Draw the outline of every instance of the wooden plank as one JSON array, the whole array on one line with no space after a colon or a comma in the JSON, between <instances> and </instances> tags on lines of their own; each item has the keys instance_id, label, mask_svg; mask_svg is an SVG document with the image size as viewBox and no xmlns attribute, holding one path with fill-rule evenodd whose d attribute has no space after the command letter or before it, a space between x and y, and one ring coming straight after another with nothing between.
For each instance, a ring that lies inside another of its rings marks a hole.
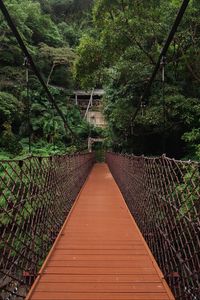
<instances>
[{"instance_id":1,"label":"wooden plank","mask_svg":"<svg viewBox=\"0 0 200 300\"><path fill-rule=\"evenodd\" d=\"M94 292L108 292L113 293L111 292L120 293L125 293L129 292L142 293L146 292L151 293L161 293L165 292L165 290L163 286L160 282L156 283L101 283L82 283L84 282L76 283L62 283L64 282L56 283L58 282L50 283L46 283L40 282L40 283L37 288L38 293L39 292L43 292L47 291L52 292L59 292L57 293L64 292L89 292L87 291Z\"/></svg>"},{"instance_id":2,"label":"wooden plank","mask_svg":"<svg viewBox=\"0 0 200 300\"><path fill-rule=\"evenodd\" d=\"M92 237L91 236L89 240L85 240L87 239L83 237L84 240L78 240L76 237L76 240L74 240L70 239L69 234L66 234L68 238L68 240L66 240L63 236L60 240L59 244L64 245L89 245L87 244L96 245L117 245L134 247L139 247L139 246L144 248L144 246L142 242L138 239L139 240L134 240L130 241L125 238L121 238L121 240L120 241L112 240L112 238L109 239L108 235L110 234L106 233L103 235L108 237L108 239L107 241L103 240L103 238L96 240ZM81 234L80 234L81 236L83 235ZM95 237L97 237L96 235Z\"/></svg>"},{"instance_id":3,"label":"wooden plank","mask_svg":"<svg viewBox=\"0 0 200 300\"><path fill-rule=\"evenodd\" d=\"M40 282L43 283L43 282L48 283L70 283L91 282L95 283L99 282L104 283L117 283L121 282L132 283L140 282L138 283L146 282L150 283L151 282L160 282L160 278L157 274L153 275L152 274L148 275L135 274L125 275L109 275L105 274L101 275L94 274L85 276L85 274L81 275L71 275L65 274L67 275L49 274L43 274L41 277Z\"/></svg>"},{"instance_id":4,"label":"wooden plank","mask_svg":"<svg viewBox=\"0 0 200 300\"><path fill-rule=\"evenodd\" d=\"M92 300L96 299L101 300L169 300L169 298L166 293L59 293L51 292L53 293L45 292L35 292L32 298L30 299L35 300Z\"/></svg>"},{"instance_id":5,"label":"wooden plank","mask_svg":"<svg viewBox=\"0 0 200 300\"><path fill-rule=\"evenodd\" d=\"M144 246L139 239L131 242L127 242L126 240L122 240L121 242L115 242L111 240L106 242L107 241L102 241L102 243L100 237L98 241L96 241L91 238L88 242L84 241L72 241L70 242L63 239L65 238L61 238L59 243L58 246L76 246L80 247L81 245L86 246L113 246L113 248L117 247L121 247L119 246L126 248L126 247L139 248L144 248ZM107 235L109 239L109 234L107 234ZM81 233L80 235L82 235Z\"/></svg>"},{"instance_id":6,"label":"wooden plank","mask_svg":"<svg viewBox=\"0 0 200 300\"><path fill-rule=\"evenodd\" d=\"M77 249L84 250L135 250L144 249L144 247L142 244L136 245L122 245L124 244L119 245L99 244L92 244L92 243L87 245L83 244L69 244L65 243L67 244L58 244L56 247L57 250L79 250Z\"/></svg>"},{"instance_id":7,"label":"wooden plank","mask_svg":"<svg viewBox=\"0 0 200 300\"><path fill-rule=\"evenodd\" d=\"M82 255L78 254L64 255L61 256L60 254L56 253L52 256L51 260L54 261L86 261L90 260L95 261L142 261L146 260L151 262L151 261L147 254L147 253L144 255L137 254L139 255L133 254L135 255L117 255L113 254L109 255L94 255L88 254Z\"/></svg>"},{"instance_id":8,"label":"wooden plank","mask_svg":"<svg viewBox=\"0 0 200 300\"><path fill-rule=\"evenodd\" d=\"M117 256L123 255L121 256L128 255L148 255L145 249L145 248L141 249L128 250L122 249L123 250L117 249L98 249L90 250L92 249L86 250L88 249L71 249L73 250L67 249L61 250L57 249L56 254L61 256L64 255L92 255L90 256L97 255L119 255Z\"/></svg>"},{"instance_id":9,"label":"wooden plank","mask_svg":"<svg viewBox=\"0 0 200 300\"><path fill-rule=\"evenodd\" d=\"M89 275L94 275L92 274L101 275L107 274L107 275L111 274L111 275L115 274L120 275L133 274L157 274L155 269L153 267L151 268L111 268L113 267L108 268L104 268L78 267L67 267L60 266L62 267L46 267L44 270L45 274L49 273L50 274L74 274L78 275L82 274Z\"/></svg>"},{"instance_id":10,"label":"wooden plank","mask_svg":"<svg viewBox=\"0 0 200 300\"><path fill-rule=\"evenodd\" d=\"M145 259L141 261L117 261L119 260L113 261L94 261L90 259L91 260L83 261L72 261L74 260L68 261L58 261L50 260L47 265L47 266L52 267L90 267L97 268L101 267L106 268L118 268L122 267L131 268L142 268L146 267L153 268L153 266L151 260L148 258L147 260Z\"/></svg>"}]
</instances>

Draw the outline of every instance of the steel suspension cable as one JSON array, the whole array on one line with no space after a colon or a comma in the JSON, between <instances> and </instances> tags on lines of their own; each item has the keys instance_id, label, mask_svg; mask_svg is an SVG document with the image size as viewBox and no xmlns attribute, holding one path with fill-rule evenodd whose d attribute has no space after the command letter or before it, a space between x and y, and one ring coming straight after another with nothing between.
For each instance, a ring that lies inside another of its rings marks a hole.
<instances>
[{"instance_id":1,"label":"steel suspension cable","mask_svg":"<svg viewBox=\"0 0 200 300\"><path fill-rule=\"evenodd\" d=\"M4 16L7 23L14 35L29 64L35 74L39 80L47 95L50 102L52 103L56 110L58 114L61 118L64 124L65 130L67 134L68 129L69 130L72 136L77 139L77 137L69 125L68 122L56 102L45 82L42 77L35 64L33 59L28 50L24 42L23 41L21 36L12 19L3 1L4 0L0 0L0 8Z\"/></svg>"}]
</instances>

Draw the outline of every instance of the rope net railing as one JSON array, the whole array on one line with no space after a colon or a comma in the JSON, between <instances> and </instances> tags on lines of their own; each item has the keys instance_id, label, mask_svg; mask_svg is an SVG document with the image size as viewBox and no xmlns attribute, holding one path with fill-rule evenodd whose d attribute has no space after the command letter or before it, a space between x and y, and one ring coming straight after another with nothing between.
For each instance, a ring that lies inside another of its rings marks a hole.
<instances>
[{"instance_id":1,"label":"rope net railing","mask_svg":"<svg viewBox=\"0 0 200 300\"><path fill-rule=\"evenodd\" d=\"M48 253L60 230L76 198L90 171L93 164L93 154L76 154L72 155L57 156L45 158L39 157L30 157L24 160L4 161L0 161L0 266L0 299L22 299L26 297L27 292L37 275L39 269Z\"/></svg>"},{"instance_id":2,"label":"rope net railing","mask_svg":"<svg viewBox=\"0 0 200 300\"><path fill-rule=\"evenodd\" d=\"M195 162L178 161L164 156L156 158L137 157L132 155L124 155L108 153L107 159L110 169L122 192L129 208L160 267L176 298L180 300L196 300L200 299L200 184L200 164Z\"/></svg>"}]
</instances>

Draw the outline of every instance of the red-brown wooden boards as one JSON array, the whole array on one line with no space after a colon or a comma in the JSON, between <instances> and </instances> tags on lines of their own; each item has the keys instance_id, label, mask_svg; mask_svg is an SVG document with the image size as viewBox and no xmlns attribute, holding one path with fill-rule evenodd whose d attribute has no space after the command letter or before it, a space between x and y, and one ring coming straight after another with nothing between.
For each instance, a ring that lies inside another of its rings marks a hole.
<instances>
[{"instance_id":1,"label":"red-brown wooden boards","mask_svg":"<svg viewBox=\"0 0 200 300\"><path fill-rule=\"evenodd\" d=\"M174 298L161 273L151 253L139 231L110 172L105 164L96 164L93 169L58 237L50 253L45 262L35 283L26 299L31 300L118 300L168 300Z\"/></svg>"}]
</instances>

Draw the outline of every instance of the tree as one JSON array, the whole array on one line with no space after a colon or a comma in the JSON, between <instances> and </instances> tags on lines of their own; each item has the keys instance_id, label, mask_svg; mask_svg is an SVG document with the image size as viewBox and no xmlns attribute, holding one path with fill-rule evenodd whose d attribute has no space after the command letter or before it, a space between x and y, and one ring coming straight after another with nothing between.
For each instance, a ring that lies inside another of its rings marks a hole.
<instances>
[{"instance_id":1,"label":"tree","mask_svg":"<svg viewBox=\"0 0 200 300\"><path fill-rule=\"evenodd\" d=\"M42 43L40 46L40 58L42 59L46 59L46 65L50 63L51 63L51 67L47 80L47 85L49 85L52 75L56 67L65 66L66 68L68 67L71 71L76 55L75 57L75 53L68 47L54 48Z\"/></svg>"}]
</instances>

